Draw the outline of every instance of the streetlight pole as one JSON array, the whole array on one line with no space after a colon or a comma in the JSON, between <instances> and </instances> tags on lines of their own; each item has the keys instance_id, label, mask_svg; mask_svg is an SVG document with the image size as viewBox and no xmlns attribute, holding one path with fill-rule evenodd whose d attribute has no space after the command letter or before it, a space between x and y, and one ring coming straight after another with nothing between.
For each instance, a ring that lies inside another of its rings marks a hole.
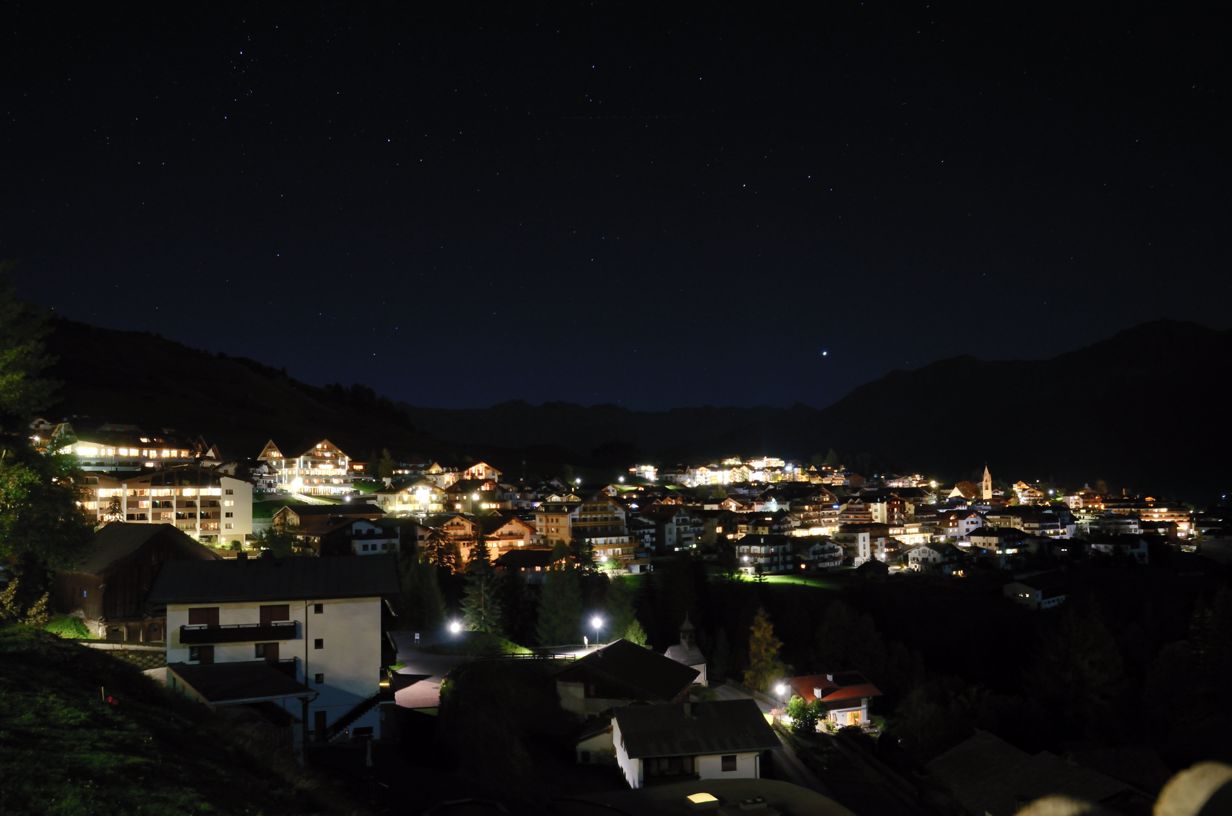
<instances>
[{"instance_id":1,"label":"streetlight pole","mask_svg":"<svg viewBox=\"0 0 1232 816\"><path fill-rule=\"evenodd\" d=\"M591 626L595 631L595 643L597 648L600 637L600 631L604 623L603 618L598 615L593 615L590 621Z\"/></svg>"}]
</instances>

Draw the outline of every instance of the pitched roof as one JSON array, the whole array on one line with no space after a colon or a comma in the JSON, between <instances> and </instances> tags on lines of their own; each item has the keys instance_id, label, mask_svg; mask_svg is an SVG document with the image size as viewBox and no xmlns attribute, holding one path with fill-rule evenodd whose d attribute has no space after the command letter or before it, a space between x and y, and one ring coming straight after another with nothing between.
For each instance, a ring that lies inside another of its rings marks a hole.
<instances>
[{"instance_id":1,"label":"pitched roof","mask_svg":"<svg viewBox=\"0 0 1232 816\"><path fill-rule=\"evenodd\" d=\"M881 692L877 687L869 682L859 672L850 671L846 672L830 673L791 677L786 681L793 691L807 702L819 700L828 707L835 707L839 704L867 697L881 696ZM822 692L818 698L817 691Z\"/></svg>"},{"instance_id":2,"label":"pitched roof","mask_svg":"<svg viewBox=\"0 0 1232 816\"><path fill-rule=\"evenodd\" d=\"M391 555L327 557L326 558L300 557L194 562L174 561L164 566L149 595L150 604L273 600L305 600L352 597L365 597L397 594L399 588L395 558Z\"/></svg>"},{"instance_id":3,"label":"pitched roof","mask_svg":"<svg viewBox=\"0 0 1232 816\"><path fill-rule=\"evenodd\" d=\"M495 564L501 568L514 570L540 568L546 569L554 562L553 555L553 550L542 548L521 548L509 550L496 559Z\"/></svg>"},{"instance_id":4,"label":"pitched roof","mask_svg":"<svg viewBox=\"0 0 1232 816\"><path fill-rule=\"evenodd\" d=\"M384 516L384 511L379 507L370 503L359 503L345 502L340 504L288 504L279 509L288 509L300 517L315 516L361 517L368 516Z\"/></svg>"},{"instance_id":5,"label":"pitched roof","mask_svg":"<svg viewBox=\"0 0 1232 816\"><path fill-rule=\"evenodd\" d=\"M648 649L621 638L578 660L557 674L557 682L580 682L595 686L594 696L619 699L646 700L671 700L691 685L699 675L698 671Z\"/></svg>"},{"instance_id":6,"label":"pitched roof","mask_svg":"<svg viewBox=\"0 0 1232 816\"><path fill-rule=\"evenodd\" d=\"M500 513L479 517L479 524L482 531L485 535L491 535L503 527L508 524L515 523L522 525L532 532L534 531L533 526L512 513L498 514Z\"/></svg>"},{"instance_id":7,"label":"pitched roof","mask_svg":"<svg viewBox=\"0 0 1232 816\"><path fill-rule=\"evenodd\" d=\"M631 758L686 756L760 751L776 747L781 744L755 702L751 698L697 703L625 706L615 710L614 717L618 725L625 750Z\"/></svg>"},{"instance_id":8,"label":"pitched roof","mask_svg":"<svg viewBox=\"0 0 1232 816\"><path fill-rule=\"evenodd\" d=\"M1031 756L988 732L978 731L973 736L928 763L928 770L949 786L967 812L1009 816L1027 803L1048 795L1058 794L1095 804L1134 790L1130 786L1092 770L1068 762L1046 751Z\"/></svg>"},{"instance_id":9,"label":"pitched roof","mask_svg":"<svg viewBox=\"0 0 1232 816\"><path fill-rule=\"evenodd\" d=\"M264 661L244 661L203 665L197 664L171 663L167 667L209 702L220 703L292 696L309 696L314 693L308 688Z\"/></svg>"},{"instance_id":10,"label":"pitched roof","mask_svg":"<svg viewBox=\"0 0 1232 816\"><path fill-rule=\"evenodd\" d=\"M168 536L185 555L200 560L214 560L220 558L213 550L197 542L171 524L156 524L113 522L97 531L83 559L73 570L79 572L94 575L100 574L116 562L132 554L157 537Z\"/></svg>"}]
</instances>

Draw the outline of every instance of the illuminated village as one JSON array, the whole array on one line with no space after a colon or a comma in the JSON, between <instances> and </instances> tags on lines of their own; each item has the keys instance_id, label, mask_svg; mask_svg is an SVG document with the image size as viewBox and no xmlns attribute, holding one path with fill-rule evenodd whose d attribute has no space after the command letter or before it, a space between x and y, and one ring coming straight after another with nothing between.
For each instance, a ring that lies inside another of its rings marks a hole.
<instances>
[{"instance_id":1,"label":"illuminated village","mask_svg":"<svg viewBox=\"0 0 1232 816\"><path fill-rule=\"evenodd\" d=\"M1018 473L1002 479L981 463L970 480L944 481L929 474L856 474L833 451L805 462L770 456L682 464L635 463L602 479L570 469L537 481L511 477L502 462L402 460L384 450L376 461L358 461L332 440L270 440L251 456L235 458L198 435L112 423L89 427L39 419L29 427L32 448L77 464L78 505L94 531L83 560L57 575L47 609L52 620L134 659L169 689L220 712L259 711L260 728L301 763L326 746L391 746L405 739L405 717L423 713L473 729L445 697L451 679L525 664L543 667L554 738L589 775L610 769L610 789L651 790L690 779L713 784L698 795L773 779L836 798L858 812L904 807L904 795L846 781L826 783L828 761L911 786L912 774L885 765L862 746L883 737L933 758L929 767L962 806L1009 813L966 784L958 769L983 756L992 775L1062 760L1047 752L1033 755L978 727L967 740L893 726L909 704L910 690L869 620L836 600L817 623L813 663L789 665L779 652L795 627L745 603L747 645L715 625L688 582L790 588L818 595L871 584L891 596L979 587L996 615L1057 615L1090 569L1149 570L1154 559L1201 553L1224 560L1229 540L1225 503L1205 508L1104 486L1052 484ZM1075 789L1111 802L1148 802L1149 794L1092 766L1076 771ZM679 598L647 597L673 585Z\"/></svg>"}]
</instances>

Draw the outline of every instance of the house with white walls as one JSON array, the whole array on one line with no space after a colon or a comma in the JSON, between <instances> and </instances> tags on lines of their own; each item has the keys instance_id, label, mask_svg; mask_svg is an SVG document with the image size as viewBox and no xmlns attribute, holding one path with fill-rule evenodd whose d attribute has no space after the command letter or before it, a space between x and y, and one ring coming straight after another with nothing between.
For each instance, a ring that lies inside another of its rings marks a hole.
<instances>
[{"instance_id":1,"label":"house with white walls","mask_svg":"<svg viewBox=\"0 0 1232 816\"><path fill-rule=\"evenodd\" d=\"M753 699L650 705L627 705L614 710L612 724L612 739L618 765L630 787L636 789L648 785L674 781L761 778L761 753L781 744Z\"/></svg>"},{"instance_id":2,"label":"house with white walls","mask_svg":"<svg viewBox=\"0 0 1232 816\"><path fill-rule=\"evenodd\" d=\"M365 557L254 559L191 562L167 562L150 592L150 605L166 609L167 683L173 689L213 707L269 703L292 721L296 745L312 740L327 741L345 737L381 737L383 699L388 696L382 688L383 667L392 661L392 649L384 634L385 599L399 592L395 557L380 555Z\"/></svg>"},{"instance_id":3,"label":"house with white walls","mask_svg":"<svg viewBox=\"0 0 1232 816\"><path fill-rule=\"evenodd\" d=\"M819 702L824 713L818 729L824 724L837 728L863 725L870 722L869 704L872 699L881 695L881 691L857 671L844 671L792 677L785 680L793 695L801 697L807 703Z\"/></svg>"}]
</instances>

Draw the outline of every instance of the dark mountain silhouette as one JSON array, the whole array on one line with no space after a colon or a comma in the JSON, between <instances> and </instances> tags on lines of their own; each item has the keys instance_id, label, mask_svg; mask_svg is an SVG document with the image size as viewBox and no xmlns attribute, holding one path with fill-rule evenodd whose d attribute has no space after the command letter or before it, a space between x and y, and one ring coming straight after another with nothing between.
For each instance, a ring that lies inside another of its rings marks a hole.
<instances>
[{"instance_id":1,"label":"dark mountain silhouette","mask_svg":"<svg viewBox=\"0 0 1232 816\"><path fill-rule=\"evenodd\" d=\"M1159 491L1177 491L1203 498L1228 482L1229 445L1225 419L1232 333L1169 320L1144 324L1087 347L1043 361L984 361L969 357L944 360L915 370L894 372L858 388L830 407L696 407L647 412L606 405L501 403L484 409L434 409L392 403L368 387L310 387L260 363L193 350L160 337L58 321L49 346L59 358L54 374L63 381L60 413L195 431L221 443L228 456L252 456L266 439L306 440L327 436L361 458L385 446L399 454L492 456L513 469L518 460L609 468L643 460L671 463L724 455L773 453L807 459L835 448L859 471L922 470L951 479L972 477L988 462L998 477L1093 481Z\"/></svg>"}]
</instances>

